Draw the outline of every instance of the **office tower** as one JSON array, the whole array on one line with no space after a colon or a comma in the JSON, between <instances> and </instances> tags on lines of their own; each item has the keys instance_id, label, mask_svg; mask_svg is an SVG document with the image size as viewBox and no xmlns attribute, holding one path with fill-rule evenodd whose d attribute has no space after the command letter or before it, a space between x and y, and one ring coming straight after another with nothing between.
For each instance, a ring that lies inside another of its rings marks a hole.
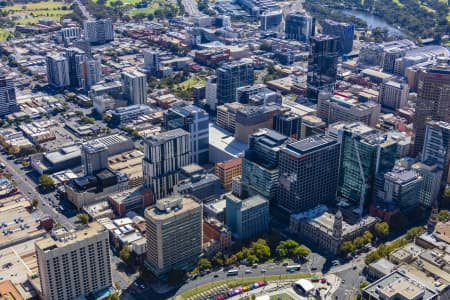
<instances>
[{"instance_id":1,"label":"office tower","mask_svg":"<svg viewBox=\"0 0 450 300\"><path fill-rule=\"evenodd\" d=\"M91 140L81 144L81 158L82 166L84 171L84 175L88 176L89 175L94 175L98 171L102 170L108 167L108 150L107 146L103 143L96 140Z\"/></svg>"},{"instance_id":2,"label":"office tower","mask_svg":"<svg viewBox=\"0 0 450 300\"><path fill-rule=\"evenodd\" d=\"M68 231L63 228L53 230L51 237L46 237L35 242L36 256L37 258L42 295L43 299L50 300L70 300L106 289L112 286L109 237L108 231L99 224L95 222L89 224L89 226L77 231Z\"/></svg>"},{"instance_id":3,"label":"office tower","mask_svg":"<svg viewBox=\"0 0 450 300\"><path fill-rule=\"evenodd\" d=\"M244 86L236 88L236 101L243 104L249 104L250 100L251 97L258 94L263 94L271 92L271 90L269 90L265 84L256 84L252 85Z\"/></svg>"},{"instance_id":4,"label":"office tower","mask_svg":"<svg viewBox=\"0 0 450 300\"><path fill-rule=\"evenodd\" d=\"M146 224L146 237L147 237L145 266L155 275L160 277L174 269L182 269L190 265L197 260L202 251L202 229L203 217L202 206L189 197L177 196L162 199L154 206L147 208L144 213Z\"/></svg>"},{"instance_id":5,"label":"office tower","mask_svg":"<svg viewBox=\"0 0 450 300\"><path fill-rule=\"evenodd\" d=\"M7 73L0 72L0 116L6 115L10 113L17 112L19 108L16 101L16 95L15 90L14 79L6 74Z\"/></svg>"},{"instance_id":6,"label":"office tower","mask_svg":"<svg viewBox=\"0 0 450 300\"><path fill-rule=\"evenodd\" d=\"M147 101L147 82L146 75L136 70L131 71L123 72L122 71L121 75L123 87L123 93L126 98L130 104L145 104Z\"/></svg>"},{"instance_id":7,"label":"office tower","mask_svg":"<svg viewBox=\"0 0 450 300\"><path fill-rule=\"evenodd\" d=\"M266 10L259 15L260 23L260 29L263 30L277 30L283 19L283 13L281 9L277 8L272 8L274 9Z\"/></svg>"},{"instance_id":8,"label":"office tower","mask_svg":"<svg viewBox=\"0 0 450 300\"><path fill-rule=\"evenodd\" d=\"M384 49L383 45L378 43L372 42L363 42L362 44L361 42L360 54L358 58L358 64L376 66L376 65L380 66L382 63L383 59Z\"/></svg>"},{"instance_id":9,"label":"office tower","mask_svg":"<svg viewBox=\"0 0 450 300\"><path fill-rule=\"evenodd\" d=\"M378 98L381 105L385 108L393 110L396 110L403 107L407 105L407 101L409 92L408 84L391 81L386 81L381 84Z\"/></svg>"},{"instance_id":10,"label":"office tower","mask_svg":"<svg viewBox=\"0 0 450 300\"><path fill-rule=\"evenodd\" d=\"M285 30L286 38L289 39L296 40L304 42L309 42L310 37L314 36L315 32L315 18L309 15L305 12L291 12L286 15L285 24Z\"/></svg>"},{"instance_id":11,"label":"office tower","mask_svg":"<svg viewBox=\"0 0 450 300\"><path fill-rule=\"evenodd\" d=\"M84 21L84 31L85 39L89 42L93 44L101 44L109 42L114 40L114 33L112 21L109 19L102 19L100 20L88 20Z\"/></svg>"},{"instance_id":12,"label":"office tower","mask_svg":"<svg viewBox=\"0 0 450 300\"><path fill-rule=\"evenodd\" d=\"M273 117L273 129L283 135L296 139L300 139L301 134L301 130L302 118L298 115L289 112L284 114L278 114Z\"/></svg>"},{"instance_id":13,"label":"office tower","mask_svg":"<svg viewBox=\"0 0 450 300\"><path fill-rule=\"evenodd\" d=\"M340 54L350 53L352 51L354 35L354 25L352 24L340 22L333 21L326 18L322 24L322 34L337 36L338 37L337 50Z\"/></svg>"},{"instance_id":14,"label":"office tower","mask_svg":"<svg viewBox=\"0 0 450 300\"><path fill-rule=\"evenodd\" d=\"M242 174L242 158L238 157L233 159L222 162L220 162L216 163L215 168L215 174L220 178L223 188L228 189L232 188L231 187L233 178Z\"/></svg>"},{"instance_id":15,"label":"office tower","mask_svg":"<svg viewBox=\"0 0 450 300\"><path fill-rule=\"evenodd\" d=\"M91 59L87 59L81 64L82 72L82 85L85 90L88 90L94 85L101 81L102 77L102 74L101 63L100 59L92 58Z\"/></svg>"},{"instance_id":16,"label":"office tower","mask_svg":"<svg viewBox=\"0 0 450 300\"><path fill-rule=\"evenodd\" d=\"M226 220L225 222L229 227L235 237L241 241L246 241L256 237L263 233L268 231L270 215L269 212L269 201L261 195L257 195L244 199L242 199L232 194L226 194L225 197L226 201L225 216Z\"/></svg>"},{"instance_id":17,"label":"office tower","mask_svg":"<svg viewBox=\"0 0 450 300\"><path fill-rule=\"evenodd\" d=\"M440 166L434 162L430 161L423 162L418 162L412 165L411 168L417 174L422 177L422 186L421 186L418 198L420 204L426 207L432 207L433 203L437 202L441 189L442 176L443 172Z\"/></svg>"},{"instance_id":18,"label":"office tower","mask_svg":"<svg viewBox=\"0 0 450 300\"><path fill-rule=\"evenodd\" d=\"M190 134L182 129L176 129L148 137L144 142L144 152L143 167L144 187L152 189L152 195L154 200L158 200L167 196L173 192L173 187L178 184L180 168L190 163Z\"/></svg>"},{"instance_id":19,"label":"office tower","mask_svg":"<svg viewBox=\"0 0 450 300\"><path fill-rule=\"evenodd\" d=\"M332 95L328 93L320 93L318 98L317 107L317 116L329 125L338 122L362 122L367 125L373 127L378 123L380 114L381 106L380 104L373 101L362 102L354 98L346 97L339 95Z\"/></svg>"},{"instance_id":20,"label":"office tower","mask_svg":"<svg viewBox=\"0 0 450 300\"><path fill-rule=\"evenodd\" d=\"M412 41L406 39L402 40L397 40L389 42L386 42L382 44L383 49L383 53L381 65L383 69L383 72L394 73L395 69L395 66L397 59L402 58L407 52L409 50L413 49L418 47Z\"/></svg>"},{"instance_id":21,"label":"office tower","mask_svg":"<svg viewBox=\"0 0 450 300\"><path fill-rule=\"evenodd\" d=\"M337 71L337 64L338 56L337 47L338 39L336 36L320 35L310 38L310 51L308 59L307 89L306 94L307 98L316 103L320 91L333 91L335 86Z\"/></svg>"},{"instance_id":22,"label":"office tower","mask_svg":"<svg viewBox=\"0 0 450 300\"><path fill-rule=\"evenodd\" d=\"M252 85L254 81L254 70L251 62L247 62L243 60L241 61L236 61L228 63L224 63L221 67L216 70L217 82L217 96L218 104L221 105L227 103L236 101L236 88L248 85Z\"/></svg>"},{"instance_id":23,"label":"office tower","mask_svg":"<svg viewBox=\"0 0 450 300\"><path fill-rule=\"evenodd\" d=\"M279 167L280 181L280 186L278 194L278 206L289 212L297 212L310 209L320 204L326 204L335 203L338 179L339 166L340 146L339 142L334 138L322 135L315 135L289 144L280 150Z\"/></svg>"},{"instance_id":24,"label":"office tower","mask_svg":"<svg viewBox=\"0 0 450 300\"><path fill-rule=\"evenodd\" d=\"M83 75L82 68L82 64L87 58L86 53L82 50L74 47L66 48L65 57L67 58L69 70L69 80L71 88L78 88L82 87L82 79Z\"/></svg>"},{"instance_id":25,"label":"office tower","mask_svg":"<svg viewBox=\"0 0 450 300\"><path fill-rule=\"evenodd\" d=\"M163 127L167 130L172 130L178 128L184 129L185 131L189 132L191 145L190 149L191 155L191 162L199 164L204 164L208 163L209 159L209 116L206 111L196 106L192 105L181 104L172 107L164 112Z\"/></svg>"},{"instance_id":26,"label":"office tower","mask_svg":"<svg viewBox=\"0 0 450 300\"><path fill-rule=\"evenodd\" d=\"M450 148L450 124L442 121L430 121L426 123L426 127L421 162L428 161L436 163L443 171L443 175L442 182L444 185L448 183L449 179Z\"/></svg>"},{"instance_id":27,"label":"office tower","mask_svg":"<svg viewBox=\"0 0 450 300\"><path fill-rule=\"evenodd\" d=\"M223 105L217 106L217 115L216 122L218 126L232 133L235 133L236 125L236 115L238 111L239 110L246 107L246 106L237 102L230 102L232 103L227 103Z\"/></svg>"},{"instance_id":28,"label":"office tower","mask_svg":"<svg viewBox=\"0 0 450 300\"><path fill-rule=\"evenodd\" d=\"M259 194L272 201L276 199L279 186L279 153L281 148L292 141L291 139L272 130L268 129L262 129L250 135L249 142L249 149L246 150L242 165L242 184L245 191L251 195Z\"/></svg>"},{"instance_id":29,"label":"office tower","mask_svg":"<svg viewBox=\"0 0 450 300\"><path fill-rule=\"evenodd\" d=\"M148 49L144 50L144 67L149 70L154 74L158 73L160 69L160 56L158 51L151 49Z\"/></svg>"},{"instance_id":30,"label":"office tower","mask_svg":"<svg viewBox=\"0 0 450 300\"><path fill-rule=\"evenodd\" d=\"M383 202L394 206L402 211L407 211L418 207L419 201L419 196L423 179L414 171L401 168L395 168L395 169L384 174L384 184L382 189L376 193L377 195Z\"/></svg>"},{"instance_id":31,"label":"office tower","mask_svg":"<svg viewBox=\"0 0 450 300\"><path fill-rule=\"evenodd\" d=\"M338 190L338 194L342 200L346 201L353 205L366 207L373 198L375 187L375 179L377 175L391 171L395 163L397 148L397 141L392 139L378 131L359 122L347 124L341 123L332 126L329 130L329 134L333 136L336 132L341 142L341 155Z\"/></svg>"},{"instance_id":32,"label":"office tower","mask_svg":"<svg viewBox=\"0 0 450 300\"><path fill-rule=\"evenodd\" d=\"M52 86L58 88L68 87L70 84L68 59L60 54L52 55L48 54L46 58L47 76L48 83Z\"/></svg>"},{"instance_id":33,"label":"office tower","mask_svg":"<svg viewBox=\"0 0 450 300\"><path fill-rule=\"evenodd\" d=\"M435 65L419 71L418 76L418 92L414 120L414 130L415 134L414 143L414 156L423 150L426 122L431 120L438 121L450 122L450 70L449 65L445 64L440 65Z\"/></svg>"},{"instance_id":34,"label":"office tower","mask_svg":"<svg viewBox=\"0 0 450 300\"><path fill-rule=\"evenodd\" d=\"M235 128L235 138L239 141L244 143L248 143L249 136L255 132L259 129L266 128L273 128L273 117L277 114L287 111L287 109L282 107L278 105L270 105L264 106L245 106L238 109L236 113Z\"/></svg>"},{"instance_id":35,"label":"office tower","mask_svg":"<svg viewBox=\"0 0 450 300\"><path fill-rule=\"evenodd\" d=\"M210 109L214 111L216 110L217 102L217 77L215 76L210 76L206 78L205 91L205 96L206 102Z\"/></svg>"}]
</instances>

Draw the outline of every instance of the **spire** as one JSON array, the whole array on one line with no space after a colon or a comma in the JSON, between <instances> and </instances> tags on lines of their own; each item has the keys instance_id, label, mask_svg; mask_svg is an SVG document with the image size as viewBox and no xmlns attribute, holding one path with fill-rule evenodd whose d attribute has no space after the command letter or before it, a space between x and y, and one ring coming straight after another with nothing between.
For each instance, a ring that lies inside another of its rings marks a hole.
<instances>
[{"instance_id":1,"label":"spire","mask_svg":"<svg viewBox=\"0 0 450 300\"><path fill-rule=\"evenodd\" d=\"M438 221L438 204L436 199L433 203L431 212L427 225L427 231L431 233L432 232L433 232L436 225Z\"/></svg>"}]
</instances>

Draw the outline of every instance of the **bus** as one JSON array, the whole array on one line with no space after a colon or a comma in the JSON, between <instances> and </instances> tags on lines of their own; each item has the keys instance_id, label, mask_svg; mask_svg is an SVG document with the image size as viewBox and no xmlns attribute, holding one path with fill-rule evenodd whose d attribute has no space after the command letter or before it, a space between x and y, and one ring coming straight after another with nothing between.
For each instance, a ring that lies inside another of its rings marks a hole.
<instances>
[{"instance_id":1,"label":"bus","mask_svg":"<svg viewBox=\"0 0 450 300\"><path fill-rule=\"evenodd\" d=\"M232 270L231 270L227 272L227 276L234 276L238 275L239 270L234 269Z\"/></svg>"},{"instance_id":2,"label":"bus","mask_svg":"<svg viewBox=\"0 0 450 300\"><path fill-rule=\"evenodd\" d=\"M292 272L299 271L301 267L301 265L288 265L286 268L286 269L288 272Z\"/></svg>"}]
</instances>

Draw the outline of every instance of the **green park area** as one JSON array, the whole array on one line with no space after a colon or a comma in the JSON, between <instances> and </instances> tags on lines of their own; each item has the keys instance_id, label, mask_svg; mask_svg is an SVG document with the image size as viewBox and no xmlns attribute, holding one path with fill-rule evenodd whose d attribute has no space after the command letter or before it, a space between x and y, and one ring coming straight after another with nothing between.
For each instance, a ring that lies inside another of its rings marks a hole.
<instances>
[{"instance_id":1,"label":"green park area","mask_svg":"<svg viewBox=\"0 0 450 300\"><path fill-rule=\"evenodd\" d=\"M52 1L45 1L43 2L22 4L22 3L12 5L4 7L0 9L3 12L7 12L7 17L14 21L15 24L33 24L37 23L40 19L44 18L48 18L57 21L59 21L62 16L72 13L69 3Z\"/></svg>"},{"instance_id":2,"label":"green park area","mask_svg":"<svg viewBox=\"0 0 450 300\"><path fill-rule=\"evenodd\" d=\"M287 294L283 293L284 294L279 294L270 296L270 300L295 300Z\"/></svg>"}]
</instances>

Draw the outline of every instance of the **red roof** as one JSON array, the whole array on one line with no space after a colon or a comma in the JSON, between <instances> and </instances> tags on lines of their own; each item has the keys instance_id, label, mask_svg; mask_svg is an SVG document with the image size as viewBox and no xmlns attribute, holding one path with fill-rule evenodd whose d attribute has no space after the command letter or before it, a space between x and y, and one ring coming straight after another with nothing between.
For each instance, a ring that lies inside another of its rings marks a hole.
<instances>
[{"instance_id":1,"label":"red roof","mask_svg":"<svg viewBox=\"0 0 450 300\"><path fill-rule=\"evenodd\" d=\"M217 162L217 166L218 166L224 169L228 169L242 164L242 158L235 158L230 160L218 163Z\"/></svg>"}]
</instances>

